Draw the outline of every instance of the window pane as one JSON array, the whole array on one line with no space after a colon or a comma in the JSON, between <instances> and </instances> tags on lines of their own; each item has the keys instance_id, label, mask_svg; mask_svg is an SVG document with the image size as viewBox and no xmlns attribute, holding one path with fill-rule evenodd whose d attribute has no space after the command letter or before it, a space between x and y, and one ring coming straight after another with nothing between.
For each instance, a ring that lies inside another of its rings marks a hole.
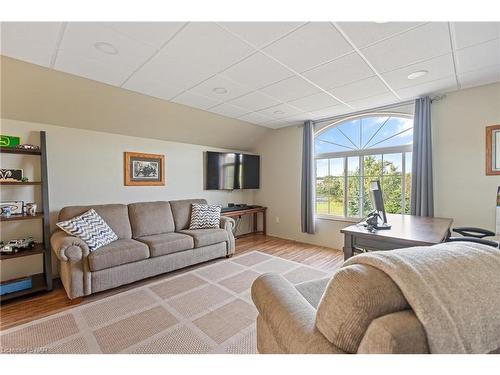
<instances>
[{"instance_id":1,"label":"window pane","mask_svg":"<svg viewBox=\"0 0 500 375\"><path fill-rule=\"evenodd\" d=\"M363 201L363 215L364 217L374 210L374 209L371 198L371 192L370 188L371 182L375 180L375 179L371 177L367 177L363 179L364 188Z\"/></svg>"},{"instance_id":2,"label":"window pane","mask_svg":"<svg viewBox=\"0 0 500 375\"><path fill-rule=\"evenodd\" d=\"M405 210L404 214L410 214L411 212L411 181L412 159L412 152L406 152L405 157Z\"/></svg>"},{"instance_id":3,"label":"window pane","mask_svg":"<svg viewBox=\"0 0 500 375\"><path fill-rule=\"evenodd\" d=\"M319 134L315 139L315 153L318 154L334 152L340 152L351 151L356 149L349 141L339 130L337 127L332 127Z\"/></svg>"},{"instance_id":4,"label":"window pane","mask_svg":"<svg viewBox=\"0 0 500 375\"><path fill-rule=\"evenodd\" d=\"M361 217L360 196L360 185L361 177L348 177L348 192L347 217Z\"/></svg>"},{"instance_id":5,"label":"window pane","mask_svg":"<svg viewBox=\"0 0 500 375\"><path fill-rule=\"evenodd\" d=\"M364 176L366 177L370 177L373 179L379 179L382 174L382 155L366 155L368 156L364 156Z\"/></svg>"},{"instance_id":6,"label":"window pane","mask_svg":"<svg viewBox=\"0 0 500 375\"><path fill-rule=\"evenodd\" d=\"M343 176L344 174L344 158L335 158L329 160L330 164L330 175L333 176Z\"/></svg>"},{"instance_id":7,"label":"window pane","mask_svg":"<svg viewBox=\"0 0 500 375\"><path fill-rule=\"evenodd\" d=\"M360 157L356 156L357 157L349 157L348 160L348 167L347 165L348 171L348 176L359 176L360 174L360 167L359 165Z\"/></svg>"},{"instance_id":8,"label":"window pane","mask_svg":"<svg viewBox=\"0 0 500 375\"><path fill-rule=\"evenodd\" d=\"M402 173L402 156L401 152L396 154L385 154L383 155L384 167L384 174L391 174Z\"/></svg>"},{"instance_id":9,"label":"window pane","mask_svg":"<svg viewBox=\"0 0 500 375\"><path fill-rule=\"evenodd\" d=\"M327 214L339 216L344 216L344 177L338 177L328 176L321 179L317 179L316 192L316 214Z\"/></svg>"},{"instance_id":10,"label":"window pane","mask_svg":"<svg viewBox=\"0 0 500 375\"><path fill-rule=\"evenodd\" d=\"M328 159L320 159L316 160L316 177L326 177L328 174Z\"/></svg>"},{"instance_id":11,"label":"window pane","mask_svg":"<svg viewBox=\"0 0 500 375\"><path fill-rule=\"evenodd\" d=\"M357 119L346 122L338 127L340 134L346 144L353 148L358 149L361 147L360 142L361 142L360 135L360 126L361 124L360 119Z\"/></svg>"},{"instance_id":12,"label":"window pane","mask_svg":"<svg viewBox=\"0 0 500 375\"><path fill-rule=\"evenodd\" d=\"M374 148L398 146L411 144L413 139L413 119L398 117L391 117L372 139L368 144L367 148Z\"/></svg>"},{"instance_id":13,"label":"window pane","mask_svg":"<svg viewBox=\"0 0 500 375\"><path fill-rule=\"evenodd\" d=\"M392 175L388 175L383 177L382 182L382 187L384 202L385 209L387 213L393 213L397 214L402 213L402 174L394 174Z\"/></svg>"}]
</instances>

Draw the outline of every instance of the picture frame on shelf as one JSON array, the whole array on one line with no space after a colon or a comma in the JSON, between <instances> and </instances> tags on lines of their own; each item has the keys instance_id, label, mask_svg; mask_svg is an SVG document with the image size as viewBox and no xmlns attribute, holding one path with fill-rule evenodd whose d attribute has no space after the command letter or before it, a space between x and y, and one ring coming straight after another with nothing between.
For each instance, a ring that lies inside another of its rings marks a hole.
<instances>
[{"instance_id":1,"label":"picture frame on shelf","mask_svg":"<svg viewBox=\"0 0 500 375\"><path fill-rule=\"evenodd\" d=\"M5 182L22 182L23 180L23 169L2 169L4 168L0 169L0 181Z\"/></svg>"},{"instance_id":2,"label":"picture frame on shelf","mask_svg":"<svg viewBox=\"0 0 500 375\"><path fill-rule=\"evenodd\" d=\"M20 137L17 136L3 135L4 134L0 135L0 146L2 147L15 148L22 143Z\"/></svg>"},{"instance_id":3,"label":"picture frame on shelf","mask_svg":"<svg viewBox=\"0 0 500 375\"><path fill-rule=\"evenodd\" d=\"M500 125L495 125L486 127L486 175L500 175Z\"/></svg>"},{"instance_id":4,"label":"picture frame on shelf","mask_svg":"<svg viewBox=\"0 0 500 375\"><path fill-rule=\"evenodd\" d=\"M5 202L0 202L0 212L2 215L6 212L9 211L11 216L12 215L20 215L24 214L24 201L3 201Z\"/></svg>"},{"instance_id":5,"label":"picture frame on shelf","mask_svg":"<svg viewBox=\"0 0 500 375\"><path fill-rule=\"evenodd\" d=\"M165 155L133 152L124 152L124 182L125 186L165 186Z\"/></svg>"}]
</instances>

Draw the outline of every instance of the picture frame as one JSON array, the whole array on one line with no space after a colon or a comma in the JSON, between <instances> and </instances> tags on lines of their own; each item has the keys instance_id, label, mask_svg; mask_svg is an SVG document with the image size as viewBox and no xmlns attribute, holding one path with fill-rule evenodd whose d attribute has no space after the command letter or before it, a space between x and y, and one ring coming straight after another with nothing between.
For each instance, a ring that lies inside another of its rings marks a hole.
<instances>
[{"instance_id":1,"label":"picture frame","mask_svg":"<svg viewBox=\"0 0 500 375\"><path fill-rule=\"evenodd\" d=\"M494 125L486 127L486 175L500 175L500 125Z\"/></svg>"},{"instance_id":2,"label":"picture frame","mask_svg":"<svg viewBox=\"0 0 500 375\"><path fill-rule=\"evenodd\" d=\"M4 208L9 206L10 210L10 214L13 215L20 215L24 214L24 201L4 201L0 202L0 213L3 214L4 212Z\"/></svg>"},{"instance_id":3,"label":"picture frame","mask_svg":"<svg viewBox=\"0 0 500 375\"><path fill-rule=\"evenodd\" d=\"M0 169L0 181L5 182L19 182L23 181L23 169L2 169L4 168Z\"/></svg>"},{"instance_id":4,"label":"picture frame","mask_svg":"<svg viewBox=\"0 0 500 375\"><path fill-rule=\"evenodd\" d=\"M124 186L165 186L165 155L133 152L124 152Z\"/></svg>"}]
</instances>

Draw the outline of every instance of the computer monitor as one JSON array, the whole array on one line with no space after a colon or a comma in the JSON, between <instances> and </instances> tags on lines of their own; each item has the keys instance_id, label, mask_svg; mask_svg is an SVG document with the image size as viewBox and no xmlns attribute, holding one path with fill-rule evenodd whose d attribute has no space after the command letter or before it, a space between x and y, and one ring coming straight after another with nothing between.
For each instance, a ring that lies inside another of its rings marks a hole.
<instances>
[{"instance_id":1,"label":"computer monitor","mask_svg":"<svg viewBox=\"0 0 500 375\"><path fill-rule=\"evenodd\" d=\"M387 218L385 210L382 191L379 179L373 181L371 181L370 186L372 203L376 211L383 220L383 224L377 224L377 229L389 229L391 226L387 222Z\"/></svg>"}]
</instances>

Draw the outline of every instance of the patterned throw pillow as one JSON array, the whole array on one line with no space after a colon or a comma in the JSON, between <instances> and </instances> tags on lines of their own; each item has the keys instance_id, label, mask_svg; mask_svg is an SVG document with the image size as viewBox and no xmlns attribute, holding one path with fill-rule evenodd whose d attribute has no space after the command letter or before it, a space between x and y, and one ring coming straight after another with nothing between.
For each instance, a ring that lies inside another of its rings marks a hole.
<instances>
[{"instance_id":1,"label":"patterned throw pillow","mask_svg":"<svg viewBox=\"0 0 500 375\"><path fill-rule=\"evenodd\" d=\"M191 210L191 219L189 229L200 229L219 228L220 225L221 207L219 206L204 204L197 204L193 203Z\"/></svg>"},{"instance_id":2,"label":"patterned throw pillow","mask_svg":"<svg viewBox=\"0 0 500 375\"><path fill-rule=\"evenodd\" d=\"M97 213L94 209L91 209L81 215L68 220L56 223L57 226L70 235L75 236L83 240L88 246L90 251L93 251L118 239L118 237L105 221Z\"/></svg>"}]
</instances>

